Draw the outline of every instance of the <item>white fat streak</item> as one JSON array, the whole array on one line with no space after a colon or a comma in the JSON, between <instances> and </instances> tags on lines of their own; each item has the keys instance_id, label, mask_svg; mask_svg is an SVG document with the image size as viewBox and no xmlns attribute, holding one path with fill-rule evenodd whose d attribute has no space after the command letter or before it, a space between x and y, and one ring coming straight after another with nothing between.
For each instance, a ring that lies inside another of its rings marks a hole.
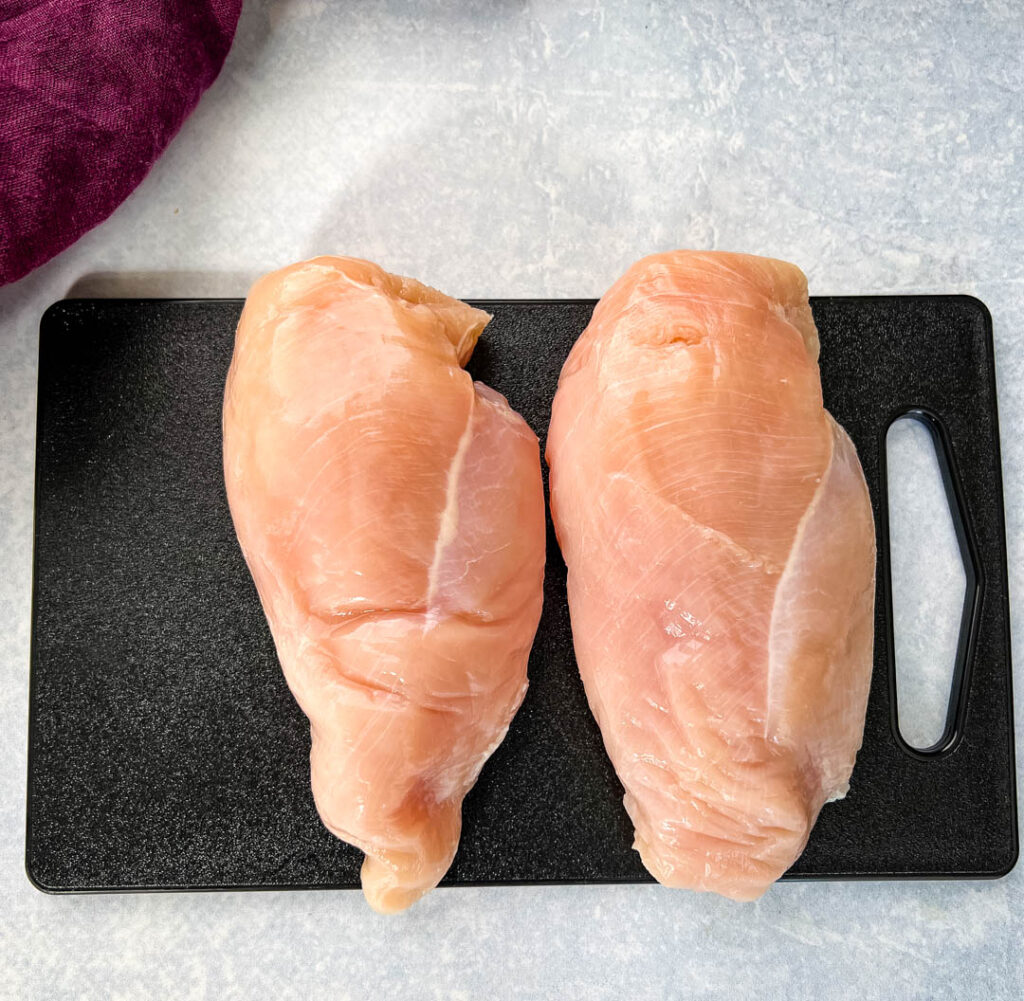
<instances>
[{"instance_id":1,"label":"white fat streak","mask_svg":"<svg viewBox=\"0 0 1024 1001\"><path fill-rule=\"evenodd\" d=\"M455 538L458 528L459 519L458 502L458 489L462 470L472 435L476 396L475 390L472 395L466 425L460 438L448 472L445 505L441 515L433 557L428 576L428 585L426 601L428 621L435 625L439 615L435 603L439 585L440 572L445 550Z\"/></svg>"},{"instance_id":2,"label":"white fat streak","mask_svg":"<svg viewBox=\"0 0 1024 1001\"><path fill-rule=\"evenodd\" d=\"M797 572L795 566L801 552L801 546L806 530L826 490L836 459L835 436L832 430L832 417L825 410L826 424L829 429L829 457L824 474L818 478L818 485L798 524L785 565L776 585L769 628L768 668L766 678L766 703L764 717L764 737L769 740L774 734L773 695L778 676L787 666L780 663L781 657L774 643L779 618L782 613L780 598L791 576Z\"/></svg>"}]
</instances>

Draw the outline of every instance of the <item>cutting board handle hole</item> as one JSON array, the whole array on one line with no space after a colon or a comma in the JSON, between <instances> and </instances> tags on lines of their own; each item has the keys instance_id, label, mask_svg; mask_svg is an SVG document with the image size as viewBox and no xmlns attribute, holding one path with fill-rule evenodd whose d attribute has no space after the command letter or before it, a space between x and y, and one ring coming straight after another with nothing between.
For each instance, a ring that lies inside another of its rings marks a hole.
<instances>
[{"instance_id":1,"label":"cutting board handle hole","mask_svg":"<svg viewBox=\"0 0 1024 1001\"><path fill-rule=\"evenodd\" d=\"M937 416L916 408L896 418L888 428L885 441L890 570L891 618L895 718L900 738L911 748L922 753L938 753L950 748L957 738L963 698L963 685L977 597L977 577L968 533L960 506L947 435Z\"/></svg>"}]
</instances>

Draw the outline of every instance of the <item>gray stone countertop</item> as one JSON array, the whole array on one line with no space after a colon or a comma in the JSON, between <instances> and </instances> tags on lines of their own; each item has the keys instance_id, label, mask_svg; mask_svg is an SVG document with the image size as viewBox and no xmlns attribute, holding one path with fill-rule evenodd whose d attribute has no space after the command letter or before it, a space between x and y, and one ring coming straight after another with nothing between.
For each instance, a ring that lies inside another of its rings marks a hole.
<instances>
[{"instance_id":1,"label":"gray stone countertop","mask_svg":"<svg viewBox=\"0 0 1024 1001\"><path fill-rule=\"evenodd\" d=\"M0 294L0 998L603 998L1019 998L1024 996L1024 868L996 882L781 884L752 906L645 885L441 890L398 919L376 917L358 894L317 892L53 897L34 890L23 870L36 359L39 316L50 302L68 295L242 296L256 275L286 262L326 251L365 256L463 297L597 297L633 259L652 250L685 247L743 250L791 259L807 271L813 293L966 292L985 300L994 319L1016 649L1024 620L1024 297L1024 15L1016 2L831 2L563 3L552 0L418 0L344 4L327 0L249 1L224 71L151 174L113 217L49 264ZM908 628L927 633L929 604L908 611ZM930 560L927 528L907 537Z\"/></svg>"}]
</instances>

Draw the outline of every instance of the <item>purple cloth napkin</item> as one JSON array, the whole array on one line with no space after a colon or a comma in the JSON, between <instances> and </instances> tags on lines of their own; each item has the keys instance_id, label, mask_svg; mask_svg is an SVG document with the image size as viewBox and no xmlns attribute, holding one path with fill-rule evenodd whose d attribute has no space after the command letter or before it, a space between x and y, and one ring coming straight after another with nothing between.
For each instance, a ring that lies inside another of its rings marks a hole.
<instances>
[{"instance_id":1,"label":"purple cloth napkin","mask_svg":"<svg viewBox=\"0 0 1024 1001\"><path fill-rule=\"evenodd\" d=\"M14 281L70 245L85 232L106 218L138 185L219 72L231 44L243 0L0 0L0 284Z\"/></svg>"}]
</instances>

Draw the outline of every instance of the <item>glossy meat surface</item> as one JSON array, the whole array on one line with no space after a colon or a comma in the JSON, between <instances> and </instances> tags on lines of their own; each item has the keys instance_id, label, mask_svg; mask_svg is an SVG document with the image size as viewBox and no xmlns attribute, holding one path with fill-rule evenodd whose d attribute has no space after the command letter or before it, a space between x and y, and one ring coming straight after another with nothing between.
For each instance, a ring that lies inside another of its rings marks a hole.
<instances>
[{"instance_id":1,"label":"glossy meat surface","mask_svg":"<svg viewBox=\"0 0 1024 1001\"><path fill-rule=\"evenodd\" d=\"M327 828L366 853L361 879L369 903L382 912L403 909L438 883L454 857L460 834L462 800L506 730L525 693L527 660L541 610L545 538L543 497L537 437L499 394L473 381L463 368L489 316L417 282L394 276L365 261L325 256L269 274L252 288L239 325L224 403L224 465L228 496L237 534L263 603L287 682L312 725L311 780L317 807Z\"/></svg>"},{"instance_id":2,"label":"glossy meat surface","mask_svg":"<svg viewBox=\"0 0 1024 1001\"><path fill-rule=\"evenodd\" d=\"M823 803L844 796L862 735L873 656L874 528L866 485L852 442L823 408L817 362L818 341L802 272L783 262L736 254L674 252L638 261L605 295L563 368L548 437L552 512L566 564L574 642L587 696L620 779L643 863L660 882L749 900L761 895L800 855Z\"/></svg>"}]
</instances>

